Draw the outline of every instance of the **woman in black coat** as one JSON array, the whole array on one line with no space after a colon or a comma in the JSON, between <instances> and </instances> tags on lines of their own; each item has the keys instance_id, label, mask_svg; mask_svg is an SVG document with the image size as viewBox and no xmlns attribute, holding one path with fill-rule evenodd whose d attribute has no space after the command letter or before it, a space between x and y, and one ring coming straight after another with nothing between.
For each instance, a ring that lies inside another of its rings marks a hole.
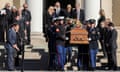
<instances>
[{"instance_id":1,"label":"woman in black coat","mask_svg":"<svg viewBox=\"0 0 120 72\"><path fill-rule=\"evenodd\" d=\"M107 57L105 48L104 39L105 28L101 27L104 25L106 18L105 17L105 13L103 9L101 9L99 15L100 13L100 17L98 21L98 26L97 26L99 30L100 34L100 38L99 41L102 48L101 48L103 51L104 57Z\"/></svg>"},{"instance_id":2,"label":"woman in black coat","mask_svg":"<svg viewBox=\"0 0 120 72\"><path fill-rule=\"evenodd\" d=\"M99 15L100 13L100 18L98 19L98 23L97 27L100 28L102 26L100 25L103 20L104 22L106 18L105 17L105 13L103 9L100 9Z\"/></svg>"}]
</instances>

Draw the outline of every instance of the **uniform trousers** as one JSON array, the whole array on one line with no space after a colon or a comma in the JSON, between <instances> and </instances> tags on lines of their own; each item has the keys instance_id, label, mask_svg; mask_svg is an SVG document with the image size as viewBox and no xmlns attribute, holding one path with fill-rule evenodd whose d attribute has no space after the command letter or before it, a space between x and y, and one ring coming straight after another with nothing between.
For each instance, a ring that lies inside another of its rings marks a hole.
<instances>
[{"instance_id":1,"label":"uniform trousers","mask_svg":"<svg viewBox=\"0 0 120 72\"><path fill-rule=\"evenodd\" d=\"M96 48L91 48L90 51L90 55L91 67L94 68L96 67L96 55L98 51L98 49Z\"/></svg>"},{"instance_id":2,"label":"uniform trousers","mask_svg":"<svg viewBox=\"0 0 120 72\"><path fill-rule=\"evenodd\" d=\"M57 47L57 61L58 59L57 63L58 61L58 66L62 69L64 69L65 59L66 56L65 51L65 47L62 45L57 45L56 49Z\"/></svg>"}]
</instances>

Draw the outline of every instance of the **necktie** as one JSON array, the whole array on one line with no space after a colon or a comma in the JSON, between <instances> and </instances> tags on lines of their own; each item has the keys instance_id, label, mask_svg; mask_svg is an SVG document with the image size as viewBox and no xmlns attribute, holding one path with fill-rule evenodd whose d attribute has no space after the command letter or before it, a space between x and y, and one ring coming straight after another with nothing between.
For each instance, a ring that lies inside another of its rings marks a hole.
<instances>
[{"instance_id":1,"label":"necktie","mask_svg":"<svg viewBox=\"0 0 120 72\"><path fill-rule=\"evenodd\" d=\"M79 21L80 17L80 10L77 10L77 18Z\"/></svg>"}]
</instances>

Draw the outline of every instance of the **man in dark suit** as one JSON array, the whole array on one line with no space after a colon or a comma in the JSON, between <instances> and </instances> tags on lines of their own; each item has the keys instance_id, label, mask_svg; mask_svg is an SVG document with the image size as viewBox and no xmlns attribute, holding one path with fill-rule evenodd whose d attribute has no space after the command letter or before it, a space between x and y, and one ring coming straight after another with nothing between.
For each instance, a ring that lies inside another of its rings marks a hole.
<instances>
[{"instance_id":1,"label":"man in dark suit","mask_svg":"<svg viewBox=\"0 0 120 72\"><path fill-rule=\"evenodd\" d=\"M99 29L98 27L100 34L100 39L99 39L103 52L105 59L107 56L105 45L105 36L107 32L106 33L105 21L102 21L100 27ZM106 37L107 37L107 36L106 35Z\"/></svg>"},{"instance_id":2,"label":"man in dark suit","mask_svg":"<svg viewBox=\"0 0 120 72\"><path fill-rule=\"evenodd\" d=\"M108 48L107 49L108 61L108 65L109 69L116 70L117 68L117 63L116 56L117 42L117 32L115 28L114 29L114 25L111 21L108 25L109 30L109 34L108 38L109 36L107 44Z\"/></svg>"},{"instance_id":3,"label":"man in dark suit","mask_svg":"<svg viewBox=\"0 0 120 72\"><path fill-rule=\"evenodd\" d=\"M9 71L13 71L15 69L14 64L14 58L16 55L16 51L19 51L19 49L16 42L17 42L16 33L16 31L17 33L19 29L19 25L17 23L13 23L15 24L12 24L10 29L8 31L8 39L5 45L5 46L7 53L7 68Z\"/></svg>"},{"instance_id":4,"label":"man in dark suit","mask_svg":"<svg viewBox=\"0 0 120 72\"><path fill-rule=\"evenodd\" d=\"M44 16L45 14L44 18L43 29L44 37L46 38L46 42L48 38L47 32L50 27L51 27L52 23L52 19L54 19L55 15L55 11L53 6L49 6L48 10L46 11L48 12L45 12Z\"/></svg>"},{"instance_id":5,"label":"man in dark suit","mask_svg":"<svg viewBox=\"0 0 120 72\"><path fill-rule=\"evenodd\" d=\"M6 3L5 8L2 9L0 13L1 19L0 24L1 22L1 34L0 41L3 42L5 41L5 38L6 40L8 35L7 34L8 28L11 23L11 14L10 7L10 3ZM6 34L6 39L5 36L5 32Z\"/></svg>"},{"instance_id":6,"label":"man in dark suit","mask_svg":"<svg viewBox=\"0 0 120 72\"><path fill-rule=\"evenodd\" d=\"M85 18L85 14L83 9L80 9L80 4L76 4L76 7L73 12L73 18L78 19L76 20L80 20L80 21L83 25Z\"/></svg>"},{"instance_id":7,"label":"man in dark suit","mask_svg":"<svg viewBox=\"0 0 120 72\"><path fill-rule=\"evenodd\" d=\"M65 10L61 8L61 6L60 2L56 2L55 5L55 17L63 16L66 17L66 15Z\"/></svg>"},{"instance_id":8,"label":"man in dark suit","mask_svg":"<svg viewBox=\"0 0 120 72\"><path fill-rule=\"evenodd\" d=\"M23 7L24 9L22 11L22 15L24 19L25 28L27 39L27 44L29 45L31 42L30 36L31 32L31 28L30 30L31 24L30 26L31 18L31 13L28 9L28 5L26 4L24 4Z\"/></svg>"}]
</instances>

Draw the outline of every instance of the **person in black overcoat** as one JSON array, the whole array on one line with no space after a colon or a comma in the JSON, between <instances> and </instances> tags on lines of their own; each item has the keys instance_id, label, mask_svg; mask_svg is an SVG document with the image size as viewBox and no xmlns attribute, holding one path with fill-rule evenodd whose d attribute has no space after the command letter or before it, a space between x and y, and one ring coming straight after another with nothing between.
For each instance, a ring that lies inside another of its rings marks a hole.
<instances>
[{"instance_id":1,"label":"person in black overcoat","mask_svg":"<svg viewBox=\"0 0 120 72\"><path fill-rule=\"evenodd\" d=\"M107 48L108 62L108 66L110 70L117 70L117 60L116 56L117 44L117 38L118 34L116 28L115 30L114 25L111 21L108 25L109 31L109 32L108 36L109 34L108 39L106 44L108 47Z\"/></svg>"},{"instance_id":2,"label":"person in black overcoat","mask_svg":"<svg viewBox=\"0 0 120 72\"><path fill-rule=\"evenodd\" d=\"M65 17L69 18L73 18L73 10L71 4L68 4L66 10L66 14L67 16Z\"/></svg>"},{"instance_id":3,"label":"person in black overcoat","mask_svg":"<svg viewBox=\"0 0 120 72\"><path fill-rule=\"evenodd\" d=\"M67 16L64 9L62 8L61 7L61 6L60 2L56 2L55 5L55 17L59 17L62 16L66 17Z\"/></svg>"},{"instance_id":4,"label":"person in black overcoat","mask_svg":"<svg viewBox=\"0 0 120 72\"><path fill-rule=\"evenodd\" d=\"M31 13L28 9L28 5L25 3L24 5L23 3L23 7L24 9L22 11L22 15L24 19L25 28L26 34L26 40L28 45L30 45L31 41L30 35L31 33L31 20L32 16L31 18Z\"/></svg>"},{"instance_id":5,"label":"person in black overcoat","mask_svg":"<svg viewBox=\"0 0 120 72\"><path fill-rule=\"evenodd\" d=\"M8 37L7 36L8 36L7 33L8 30L11 23L11 16L10 3L6 3L5 8L2 9L0 15L1 19L0 23L2 28L1 29L1 42L3 42L4 44L5 40L6 39L6 41ZM5 37L5 33L6 35L6 37Z\"/></svg>"},{"instance_id":6,"label":"person in black overcoat","mask_svg":"<svg viewBox=\"0 0 120 72\"><path fill-rule=\"evenodd\" d=\"M73 11L73 18L79 20L80 20L81 23L84 24L85 18L85 13L83 9L80 9L80 4L76 4L76 7Z\"/></svg>"},{"instance_id":7,"label":"person in black overcoat","mask_svg":"<svg viewBox=\"0 0 120 72\"><path fill-rule=\"evenodd\" d=\"M43 31L45 39L46 38L46 42L48 38L47 37L48 37L47 33L50 26L51 28L52 21L55 17L55 11L53 6L49 6L48 10L46 10L48 11L44 13L44 15L43 19L44 17L43 21L44 19L43 23L44 21L43 26Z\"/></svg>"}]
</instances>

